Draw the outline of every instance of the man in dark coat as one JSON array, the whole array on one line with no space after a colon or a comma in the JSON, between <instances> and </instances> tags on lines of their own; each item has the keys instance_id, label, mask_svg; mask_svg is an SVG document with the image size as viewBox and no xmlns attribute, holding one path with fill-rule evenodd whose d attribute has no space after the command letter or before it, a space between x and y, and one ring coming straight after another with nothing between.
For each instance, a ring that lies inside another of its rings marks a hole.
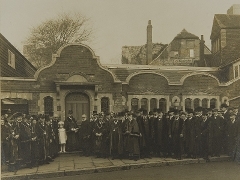
<instances>
[{"instance_id":1,"label":"man in dark coat","mask_svg":"<svg viewBox=\"0 0 240 180\"><path fill-rule=\"evenodd\" d=\"M119 158L117 157L122 158L123 150L123 145L122 128L122 120L123 116L119 115L118 117L114 117L111 119L110 126L110 147L112 159Z\"/></svg>"},{"instance_id":2,"label":"man in dark coat","mask_svg":"<svg viewBox=\"0 0 240 180\"><path fill-rule=\"evenodd\" d=\"M201 114L201 110L200 108L196 108L195 111L195 115L192 120L191 127L191 150L192 156L194 159L200 156L200 146L201 130L201 125L202 119Z\"/></svg>"},{"instance_id":3,"label":"man in dark coat","mask_svg":"<svg viewBox=\"0 0 240 180\"><path fill-rule=\"evenodd\" d=\"M71 110L69 110L67 119L66 119L64 123L64 127L66 131L67 135L66 150L70 152L76 150L77 148L77 136L78 128L75 118L73 116L73 111Z\"/></svg>"},{"instance_id":4,"label":"man in dark coat","mask_svg":"<svg viewBox=\"0 0 240 180\"><path fill-rule=\"evenodd\" d=\"M193 115L193 110L191 109L190 108L187 115L187 119L184 122L183 136L185 137L183 137L184 141L184 153L185 153L187 158L190 158L191 156L191 126Z\"/></svg>"},{"instance_id":5,"label":"man in dark coat","mask_svg":"<svg viewBox=\"0 0 240 180\"><path fill-rule=\"evenodd\" d=\"M129 134L129 142L128 147L130 160L131 159L133 158L136 162L139 159L140 155L139 139L140 135L139 127L136 118L136 116L131 113L129 113L128 118L129 119L127 132L125 133Z\"/></svg>"},{"instance_id":6,"label":"man in dark coat","mask_svg":"<svg viewBox=\"0 0 240 180\"><path fill-rule=\"evenodd\" d=\"M205 112L204 111L202 115L201 130L201 140L200 138L201 142L200 151L201 157L207 161L209 161L209 156L208 158L209 152L209 126L210 118L209 120L208 115L206 111Z\"/></svg>"},{"instance_id":7,"label":"man in dark coat","mask_svg":"<svg viewBox=\"0 0 240 180\"><path fill-rule=\"evenodd\" d=\"M151 110L149 113L148 119L149 123L149 142L150 156L154 154L152 153L155 153L155 148L154 150L155 146L155 121L154 114Z\"/></svg>"},{"instance_id":8,"label":"man in dark coat","mask_svg":"<svg viewBox=\"0 0 240 180\"><path fill-rule=\"evenodd\" d=\"M157 118L156 116L154 124L155 130L155 140L156 152L158 156L158 157L162 157L163 153L163 149L165 145L163 142L164 129L163 114L162 112L159 112Z\"/></svg>"},{"instance_id":9,"label":"man in dark coat","mask_svg":"<svg viewBox=\"0 0 240 180\"><path fill-rule=\"evenodd\" d=\"M174 151L174 155L176 159L181 160L182 156L182 152L183 146L182 148L183 128L183 121L184 121L183 119L179 117L179 112L176 111L174 114L174 120L172 126L172 134Z\"/></svg>"},{"instance_id":10,"label":"man in dark coat","mask_svg":"<svg viewBox=\"0 0 240 180\"><path fill-rule=\"evenodd\" d=\"M174 112L173 110L169 110L169 111L166 117L167 121L168 131L168 139L167 152L167 156L172 157L173 149L173 145L172 130L172 126L174 119Z\"/></svg>"},{"instance_id":11,"label":"man in dark coat","mask_svg":"<svg viewBox=\"0 0 240 180\"><path fill-rule=\"evenodd\" d=\"M52 129L52 134L53 136L51 146L51 150L52 158L54 158L58 156L59 148L59 141L58 130L59 116L56 114L54 114L53 118L51 115L50 118L50 125Z\"/></svg>"},{"instance_id":12,"label":"man in dark coat","mask_svg":"<svg viewBox=\"0 0 240 180\"><path fill-rule=\"evenodd\" d=\"M235 153L236 149L237 139L238 131L240 131L240 130L239 126L240 122L236 121L236 114L232 113L229 115L230 121L228 121L226 129L227 145L228 155L232 157L232 159L236 158L234 156L236 152Z\"/></svg>"},{"instance_id":13,"label":"man in dark coat","mask_svg":"<svg viewBox=\"0 0 240 180\"><path fill-rule=\"evenodd\" d=\"M36 131L37 137L39 141L39 163L40 165L45 164L49 164L49 161L47 159L47 130L45 120L45 115L43 114L39 114L38 119L39 119L37 124L36 125Z\"/></svg>"},{"instance_id":14,"label":"man in dark coat","mask_svg":"<svg viewBox=\"0 0 240 180\"><path fill-rule=\"evenodd\" d=\"M222 140L222 146L224 154L228 154L227 153L228 149L227 151L228 145L227 147L228 142L227 133L227 124L229 124L230 120L230 109L228 105L224 103L225 104L221 104L220 108L221 108L223 119L223 125Z\"/></svg>"},{"instance_id":15,"label":"man in dark coat","mask_svg":"<svg viewBox=\"0 0 240 180\"><path fill-rule=\"evenodd\" d=\"M31 127L30 125L31 129L31 164L32 162L31 166L33 166L31 167L38 166L39 154L39 138L37 136L36 126L37 122L37 118L36 116L32 116L31 119Z\"/></svg>"},{"instance_id":16,"label":"man in dark coat","mask_svg":"<svg viewBox=\"0 0 240 180\"><path fill-rule=\"evenodd\" d=\"M27 167L31 167L31 136L31 126L29 122L30 118L30 116L27 116L22 119L22 122L20 126L20 141L21 151L22 155L21 155L23 159L23 163L27 165Z\"/></svg>"},{"instance_id":17,"label":"man in dark coat","mask_svg":"<svg viewBox=\"0 0 240 180\"><path fill-rule=\"evenodd\" d=\"M10 156L9 157L9 171L16 171L20 167L21 159L22 161L21 154L22 154L20 144L20 129L22 118L22 114L20 113L18 113L11 118L9 118L9 128L10 132L9 141Z\"/></svg>"},{"instance_id":18,"label":"man in dark coat","mask_svg":"<svg viewBox=\"0 0 240 180\"><path fill-rule=\"evenodd\" d=\"M224 122L222 117L218 115L218 111L217 109L213 109L213 116L209 124L209 146L211 154L211 156L215 156L220 157L220 153L222 148L222 138L224 126Z\"/></svg>"},{"instance_id":19,"label":"man in dark coat","mask_svg":"<svg viewBox=\"0 0 240 180\"><path fill-rule=\"evenodd\" d=\"M83 155L85 156L89 156L90 154L89 150L90 146L90 143L91 129L89 120L87 120L87 117L84 113L82 116L82 120L81 127L79 131L79 135L80 139L81 147L83 151Z\"/></svg>"},{"instance_id":20,"label":"man in dark coat","mask_svg":"<svg viewBox=\"0 0 240 180\"><path fill-rule=\"evenodd\" d=\"M1 159L2 165L8 164L9 162L9 143L8 139L10 134L9 128L6 121L5 120L3 116L1 118Z\"/></svg>"}]
</instances>

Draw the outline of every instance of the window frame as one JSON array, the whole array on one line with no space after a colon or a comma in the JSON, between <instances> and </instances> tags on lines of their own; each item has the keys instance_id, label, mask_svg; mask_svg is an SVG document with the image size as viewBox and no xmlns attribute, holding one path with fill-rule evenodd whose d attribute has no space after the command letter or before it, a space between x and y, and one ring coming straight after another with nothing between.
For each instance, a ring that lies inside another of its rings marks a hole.
<instances>
[{"instance_id":1,"label":"window frame","mask_svg":"<svg viewBox=\"0 0 240 180\"><path fill-rule=\"evenodd\" d=\"M16 65L16 59L15 55L12 51L8 49L8 65L15 69L16 69L15 63Z\"/></svg>"},{"instance_id":2,"label":"window frame","mask_svg":"<svg viewBox=\"0 0 240 180\"><path fill-rule=\"evenodd\" d=\"M240 76L240 62L233 64L233 75L234 79L239 78ZM238 76L236 76L235 68L237 68Z\"/></svg>"}]
</instances>

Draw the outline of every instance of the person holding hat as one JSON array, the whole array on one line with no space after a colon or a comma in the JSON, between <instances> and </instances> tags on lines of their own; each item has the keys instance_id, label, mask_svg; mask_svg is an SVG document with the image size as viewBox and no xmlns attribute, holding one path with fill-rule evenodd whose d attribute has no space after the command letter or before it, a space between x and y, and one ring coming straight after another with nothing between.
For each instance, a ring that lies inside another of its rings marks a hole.
<instances>
[{"instance_id":1,"label":"person holding hat","mask_svg":"<svg viewBox=\"0 0 240 180\"><path fill-rule=\"evenodd\" d=\"M89 156L90 154L89 147L90 149L91 142L91 138L90 140L91 134L91 129L89 120L87 120L87 116L84 114L82 115L82 119L81 128L79 130L80 148L81 146L83 153L84 156Z\"/></svg>"},{"instance_id":2,"label":"person holding hat","mask_svg":"<svg viewBox=\"0 0 240 180\"><path fill-rule=\"evenodd\" d=\"M65 119L64 128L66 129L67 137L68 137L67 139L66 146L66 150L70 152L76 150L77 148L78 143L77 138L78 127L75 119L73 116L73 111L71 110L68 111L68 116L66 120Z\"/></svg>"}]
</instances>

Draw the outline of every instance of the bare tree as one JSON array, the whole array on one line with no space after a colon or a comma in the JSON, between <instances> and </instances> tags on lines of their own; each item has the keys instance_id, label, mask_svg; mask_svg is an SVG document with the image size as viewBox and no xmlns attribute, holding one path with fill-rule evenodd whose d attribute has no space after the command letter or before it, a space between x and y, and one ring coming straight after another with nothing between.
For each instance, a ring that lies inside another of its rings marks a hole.
<instances>
[{"instance_id":1,"label":"bare tree","mask_svg":"<svg viewBox=\"0 0 240 180\"><path fill-rule=\"evenodd\" d=\"M31 63L37 68L45 65L51 62L52 54L56 53L56 52L60 47L69 43L79 42L84 43L89 43L92 39L93 31L89 24L89 19L84 16L80 14L76 14L72 15L68 14L61 14L56 18L47 20L43 22L38 26L32 29L30 35L27 39L24 48L24 54Z\"/></svg>"}]
</instances>

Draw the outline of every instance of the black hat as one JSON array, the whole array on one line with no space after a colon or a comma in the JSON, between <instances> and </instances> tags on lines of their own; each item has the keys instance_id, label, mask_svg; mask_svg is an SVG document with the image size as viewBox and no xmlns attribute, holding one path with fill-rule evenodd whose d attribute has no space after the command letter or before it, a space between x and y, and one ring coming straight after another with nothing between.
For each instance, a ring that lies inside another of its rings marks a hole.
<instances>
[{"instance_id":1,"label":"black hat","mask_svg":"<svg viewBox=\"0 0 240 180\"><path fill-rule=\"evenodd\" d=\"M194 113L193 109L189 109L188 112L189 113Z\"/></svg>"},{"instance_id":2,"label":"black hat","mask_svg":"<svg viewBox=\"0 0 240 180\"><path fill-rule=\"evenodd\" d=\"M70 110L69 109L68 114L73 114L73 112L74 111Z\"/></svg>"},{"instance_id":3,"label":"black hat","mask_svg":"<svg viewBox=\"0 0 240 180\"><path fill-rule=\"evenodd\" d=\"M93 111L93 115L97 115L97 111Z\"/></svg>"},{"instance_id":4,"label":"black hat","mask_svg":"<svg viewBox=\"0 0 240 180\"><path fill-rule=\"evenodd\" d=\"M196 112L201 112L203 110L202 107L198 106L200 107L197 107L193 110Z\"/></svg>"},{"instance_id":5,"label":"black hat","mask_svg":"<svg viewBox=\"0 0 240 180\"><path fill-rule=\"evenodd\" d=\"M223 105L222 103L220 107L223 108L227 108L229 106L227 104L223 103Z\"/></svg>"},{"instance_id":6,"label":"black hat","mask_svg":"<svg viewBox=\"0 0 240 180\"><path fill-rule=\"evenodd\" d=\"M154 115L153 111L151 111L150 110L149 115Z\"/></svg>"},{"instance_id":7,"label":"black hat","mask_svg":"<svg viewBox=\"0 0 240 180\"><path fill-rule=\"evenodd\" d=\"M147 116L146 115L148 114L147 111L148 110L143 110L143 115Z\"/></svg>"},{"instance_id":8,"label":"black hat","mask_svg":"<svg viewBox=\"0 0 240 180\"><path fill-rule=\"evenodd\" d=\"M45 119L45 115L43 114L39 114L38 117L38 119Z\"/></svg>"},{"instance_id":9,"label":"black hat","mask_svg":"<svg viewBox=\"0 0 240 180\"><path fill-rule=\"evenodd\" d=\"M176 115L180 113L178 112L180 111L176 110L174 111L174 115Z\"/></svg>"}]
</instances>

